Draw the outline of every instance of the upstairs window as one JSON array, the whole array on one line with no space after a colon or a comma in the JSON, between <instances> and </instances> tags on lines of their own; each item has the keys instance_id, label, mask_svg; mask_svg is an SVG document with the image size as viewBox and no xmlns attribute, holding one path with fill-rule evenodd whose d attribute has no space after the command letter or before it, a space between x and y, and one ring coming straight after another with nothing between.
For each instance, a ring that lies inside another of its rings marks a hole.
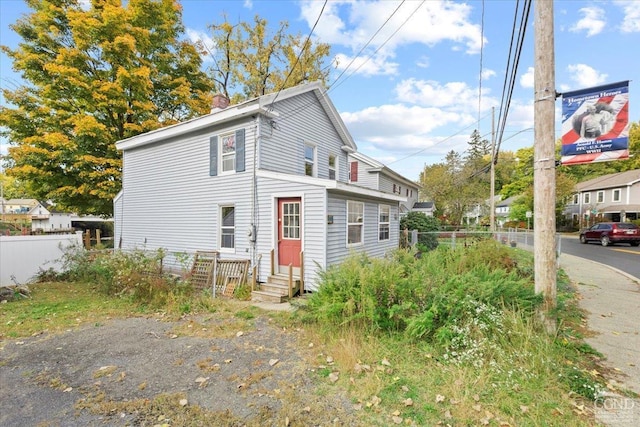
<instances>
[{"instance_id":1,"label":"upstairs window","mask_svg":"<svg viewBox=\"0 0 640 427\"><path fill-rule=\"evenodd\" d=\"M573 197L573 203L574 205L578 205L579 203L579 194L574 194Z\"/></svg>"},{"instance_id":2,"label":"upstairs window","mask_svg":"<svg viewBox=\"0 0 640 427\"><path fill-rule=\"evenodd\" d=\"M241 172L245 171L245 132L243 128L235 131L211 137L210 142L209 162L210 164L210 176L216 176L219 174L225 174L235 172Z\"/></svg>"},{"instance_id":3,"label":"upstairs window","mask_svg":"<svg viewBox=\"0 0 640 427\"><path fill-rule=\"evenodd\" d=\"M603 203L604 201L604 191L598 191L596 195L597 204L598 203Z\"/></svg>"},{"instance_id":4,"label":"upstairs window","mask_svg":"<svg viewBox=\"0 0 640 427\"><path fill-rule=\"evenodd\" d=\"M328 173L329 179L334 180L336 179L336 163L337 165L336 157L335 155L329 154L328 163L328 168L329 172Z\"/></svg>"},{"instance_id":5,"label":"upstairs window","mask_svg":"<svg viewBox=\"0 0 640 427\"><path fill-rule=\"evenodd\" d=\"M583 196L583 204L589 204L590 202L590 193L584 193Z\"/></svg>"},{"instance_id":6,"label":"upstairs window","mask_svg":"<svg viewBox=\"0 0 640 427\"><path fill-rule=\"evenodd\" d=\"M222 172L228 172L235 171L235 163L236 149L235 134L229 134L221 136L222 167Z\"/></svg>"},{"instance_id":7,"label":"upstairs window","mask_svg":"<svg viewBox=\"0 0 640 427\"><path fill-rule=\"evenodd\" d=\"M304 148L305 166L305 176L316 176L315 166L316 150L315 146L309 144L305 144Z\"/></svg>"},{"instance_id":8,"label":"upstairs window","mask_svg":"<svg viewBox=\"0 0 640 427\"><path fill-rule=\"evenodd\" d=\"M614 189L612 193L612 198L613 202L620 202L621 200L621 190L619 189Z\"/></svg>"},{"instance_id":9,"label":"upstairs window","mask_svg":"<svg viewBox=\"0 0 640 427\"><path fill-rule=\"evenodd\" d=\"M379 205L379 241L389 240L390 236L390 207L387 205Z\"/></svg>"}]
</instances>

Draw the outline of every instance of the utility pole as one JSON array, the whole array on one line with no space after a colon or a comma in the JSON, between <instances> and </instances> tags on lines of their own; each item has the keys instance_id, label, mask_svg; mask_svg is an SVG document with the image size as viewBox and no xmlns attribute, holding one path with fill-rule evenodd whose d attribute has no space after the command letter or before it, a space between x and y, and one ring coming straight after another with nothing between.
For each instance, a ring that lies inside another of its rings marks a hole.
<instances>
[{"instance_id":1,"label":"utility pole","mask_svg":"<svg viewBox=\"0 0 640 427\"><path fill-rule=\"evenodd\" d=\"M544 302L542 314L548 329L555 330L555 324L547 316L548 312L556 306L556 277L557 273L555 236L556 232L555 209L556 182L555 175L555 69L553 0L535 0L534 39L534 63L535 67L534 86L534 259L535 293L542 293Z\"/></svg>"},{"instance_id":2,"label":"utility pole","mask_svg":"<svg viewBox=\"0 0 640 427\"><path fill-rule=\"evenodd\" d=\"M495 231L495 168L496 158L495 147L496 143L495 136L495 107L492 107L492 143L491 154L490 177L491 183L490 206L490 230L493 234Z\"/></svg>"}]
</instances>

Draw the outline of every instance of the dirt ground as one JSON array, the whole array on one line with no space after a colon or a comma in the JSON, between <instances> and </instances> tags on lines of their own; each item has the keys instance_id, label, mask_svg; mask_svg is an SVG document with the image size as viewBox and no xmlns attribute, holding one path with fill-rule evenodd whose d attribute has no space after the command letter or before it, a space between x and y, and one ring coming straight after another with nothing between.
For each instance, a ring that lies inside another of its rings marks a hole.
<instances>
[{"instance_id":1,"label":"dirt ground","mask_svg":"<svg viewBox=\"0 0 640 427\"><path fill-rule=\"evenodd\" d=\"M276 325L265 312L259 311L259 315L244 322L244 330L224 331L225 326L214 316L168 321L156 318L135 317L111 320L103 324L89 325L57 335L41 335L25 339L0 341L0 425L6 427L17 426L168 426L191 425L240 426L301 426L358 426L352 405L346 397L332 389L328 380L318 375L317 368L309 363L309 356L318 358L317 351L311 356L309 343L301 342L300 331L286 330Z\"/></svg>"}]
</instances>

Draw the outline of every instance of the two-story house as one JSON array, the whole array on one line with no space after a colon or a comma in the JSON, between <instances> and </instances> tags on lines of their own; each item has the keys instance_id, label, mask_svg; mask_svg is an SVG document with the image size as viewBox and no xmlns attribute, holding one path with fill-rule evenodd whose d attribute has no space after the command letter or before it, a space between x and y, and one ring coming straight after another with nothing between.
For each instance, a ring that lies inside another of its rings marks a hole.
<instances>
[{"instance_id":1,"label":"two-story house","mask_svg":"<svg viewBox=\"0 0 640 427\"><path fill-rule=\"evenodd\" d=\"M378 161L358 152L349 153L348 159L349 163L349 182L355 185L373 189L380 190L386 193L390 193L405 197L407 201L401 201L399 208L401 217L413 209L414 205L418 200L418 195L420 187L416 182L409 180Z\"/></svg>"},{"instance_id":2,"label":"two-story house","mask_svg":"<svg viewBox=\"0 0 640 427\"><path fill-rule=\"evenodd\" d=\"M576 191L570 202L565 208L564 213L567 218L572 219L573 223L580 228L590 225L598 219L602 221L623 221L640 219L640 169L606 175L576 184Z\"/></svg>"},{"instance_id":3,"label":"two-story house","mask_svg":"<svg viewBox=\"0 0 640 427\"><path fill-rule=\"evenodd\" d=\"M122 191L114 198L115 248L164 249L171 254L210 250L219 251L221 258L249 260L257 272L256 280L261 283L275 271L292 271L303 276L305 290L316 290L319 271L340 262L353 250L376 257L398 247L400 205L407 203L406 189L410 181L397 175L403 191L387 191L386 185L355 185L351 159L362 159L348 130L319 82L287 89L230 106L224 97L216 96L211 114L119 141L116 145L123 155ZM365 175L358 172L357 183L362 184ZM179 263L169 255L166 265Z\"/></svg>"}]
</instances>

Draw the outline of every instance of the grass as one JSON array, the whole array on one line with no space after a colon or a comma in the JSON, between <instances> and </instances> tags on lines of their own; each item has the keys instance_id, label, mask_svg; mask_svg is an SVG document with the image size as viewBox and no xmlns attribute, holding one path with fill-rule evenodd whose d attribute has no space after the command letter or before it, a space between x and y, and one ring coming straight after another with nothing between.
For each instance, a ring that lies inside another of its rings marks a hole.
<instances>
[{"instance_id":1,"label":"grass","mask_svg":"<svg viewBox=\"0 0 640 427\"><path fill-rule=\"evenodd\" d=\"M137 311L135 305L121 298L106 297L96 290L96 288L86 284L62 282L49 282L35 284L30 287L31 297L8 303L0 304L0 340L11 338L22 338L46 332L56 333L85 324L99 324L110 318L130 316Z\"/></svg>"},{"instance_id":2,"label":"grass","mask_svg":"<svg viewBox=\"0 0 640 427\"><path fill-rule=\"evenodd\" d=\"M586 426L595 424L588 409L606 383L598 363L601 355L582 340L589 333L569 279L560 271L558 277L558 309L552 314L558 323L557 335L549 335L535 317L537 298L531 293L532 255L485 242L470 248L441 248L416 260L411 253L396 253L388 260L351 259L344 263L344 269L326 272L324 287L294 313L282 312L269 314L276 325L299 332L299 348L317 382L314 402L302 401L296 391L283 384L280 414L262 413L245 422L249 427L288 417L294 426L313 422L323 410L322 396L346 394L363 426L405 425L451 425ZM121 296L111 296L81 282L46 282L32 286L32 298L0 305L0 339L27 337L44 331L59 332L84 324L99 324L111 318L154 313L167 318L184 319L172 333L205 338L228 337L253 328L253 319L265 314L245 301L214 300L199 295L165 294L164 307L152 306ZM159 395L151 400L116 402L97 394L79 400L78 407L107 415L114 411L138 414L138 421L158 422L160 415L172 419L172 425L203 425L214 419L221 425L235 425L239 422L232 414L211 412L191 404L181 406L182 394ZM197 363L204 374L218 368L205 357ZM54 379L49 382L51 387L60 387Z\"/></svg>"}]
</instances>

